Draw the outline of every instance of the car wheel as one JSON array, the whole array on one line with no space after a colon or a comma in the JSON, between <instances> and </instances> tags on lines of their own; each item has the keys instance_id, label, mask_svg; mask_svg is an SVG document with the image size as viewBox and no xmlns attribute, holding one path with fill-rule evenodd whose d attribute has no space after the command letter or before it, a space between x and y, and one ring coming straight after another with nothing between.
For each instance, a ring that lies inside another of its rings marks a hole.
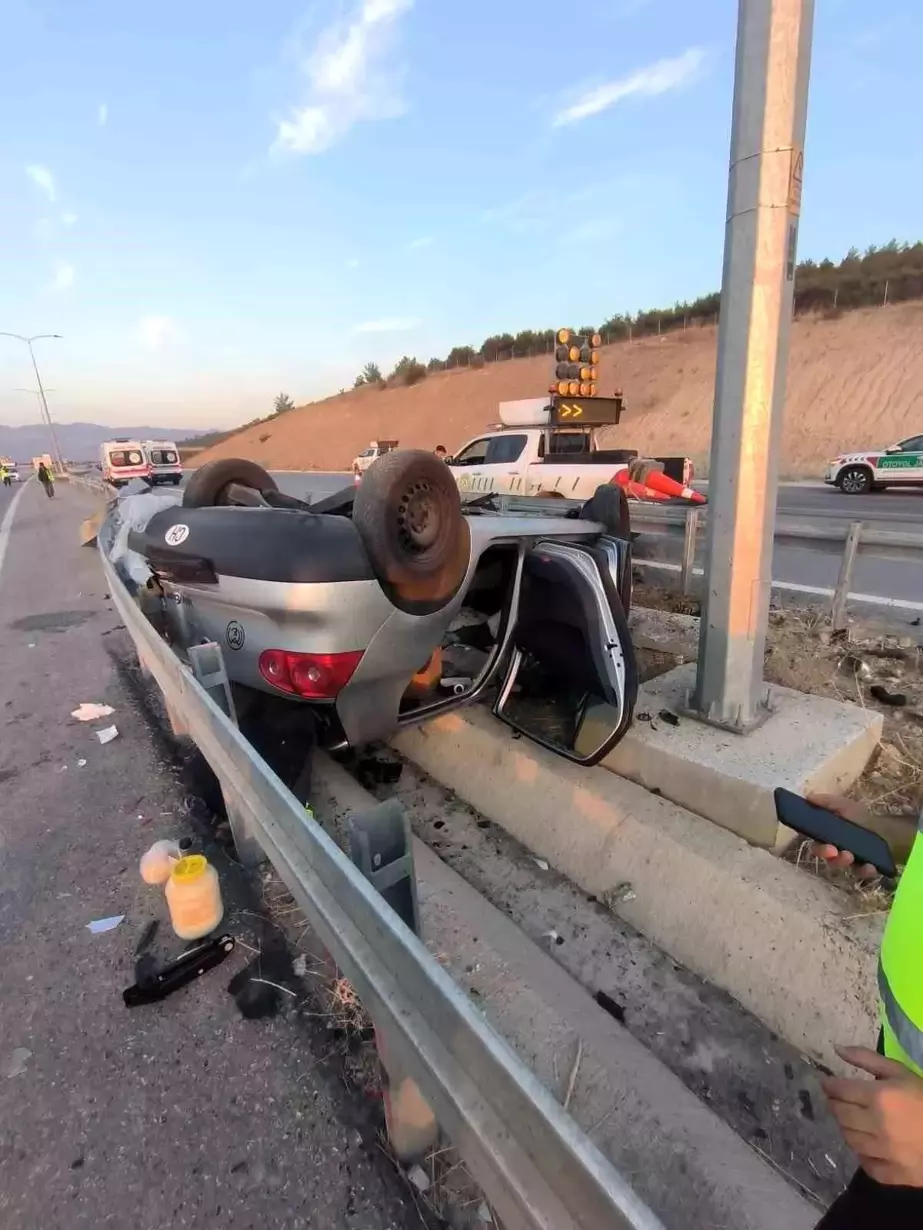
<instances>
[{"instance_id":1,"label":"car wheel","mask_svg":"<svg viewBox=\"0 0 923 1230\"><path fill-rule=\"evenodd\" d=\"M580 519L602 523L606 533L614 537L628 541L631 536L629 503L624 489L618 486L608 484L599 486L593 496L580 509Z\"/></svg>"},{"instance_id":2,"label":"car wheel","mask_svg":"<svg viewBox=\"0 0 923 1230\"><path fill-rule=\"evenodd\" d=\"M271 475L256 463L245 459L227 458L209 462L194 471L184 490L182 506L194 508L227 504L227 489L232 483L262 492L268 491L276 492L279 488Z\"/></svg>"},{"instance_id":3,"label":"car wheel","mask_svg":"<svg viewBox=\"0 0 923 1230\"><path fill-rule=\"evenodd\" d=\"M852 495L865 494L872 488L872 475L868 468L861 466L852 466L844 470L838 478L837 483L843 493Z\"/></svg>"},{"instance_id":4,"label":"car wheel","mask_svg":"<svg viewBox=\"0 0 923 1230\"><path fill-rule=\"evenodd\" d=\"M462 514L460 495L450 469L438 458L424 449L392 452L376 460L364 473L361 484L357 487L352 517L377 578L400 600L412 603L445 603L456 593L467 572L470 555L469 527Z\"/></svg>"}]
</instances>

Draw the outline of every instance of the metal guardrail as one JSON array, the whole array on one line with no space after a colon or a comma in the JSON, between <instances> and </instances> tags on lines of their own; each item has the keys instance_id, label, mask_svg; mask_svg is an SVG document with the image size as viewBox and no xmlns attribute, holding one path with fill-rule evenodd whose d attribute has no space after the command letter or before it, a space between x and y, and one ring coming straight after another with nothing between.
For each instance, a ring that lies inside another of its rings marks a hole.
<instances>
[{"instance_id":1,"label":"metal guardrail","mask_svg":"<svg viewBox=\"0 0 923 1230\"><path fill-rule=\"evenodd\" d=\"M507 1230L664 1230L656 1218L421 943L260 758L227 715L157 633L128 593L100 546L102 565L110 592L144 666L160 687L174 727L190 735L219 779L236 839L243 846L255 842L274 866L338 966L352 984L400 1071L415 1080L443 1130L455 1145ZM99 480L91 480L90 490L103 491Z\"/></svg>"},{"instance_id":2,"label":"metal guardrail","mask_svg":"<svg viewBox=\"0 0 923 1230\"><path fill-rule=\"evenodd\" d=\"M923 565L923 534L878 530L868 523L856 520L820 527L806 524L791 516L782 513L776 520L774 544L840 556L840 565L836 584L833 588L830 612L832 628L837 631L847 627L847 606L857 559L861 557L903 562L909 559ZM700 532L707 526L707 508L699 507L688 508L635 505L632 509L632 524L643 535L664 537L682 544L680 569L682 593L691 593ZM640 563L647 557L644 545L637 554Z\"/></svg>"},{"instance_id":3,"label":"metal guardrail","mask_svg":"<svg viewBox=\"0 0 923 1230\"><path fill-rule=\"evenodd\" d=\"M783 513L777 517L773 544L839 556L840 566L836 585L831 588L831 622L834 630L845 628L847 605L857 559L861 557L898 561L915 560L923 567L923 534L878 530L871 523L845 519L820 527L807 524L797 518ZM641 536L634 542L634 556L639 564L671 562L679 568L683 595L691 595L699 548L703 545L708 513L707 506L648 504L632 500L630 507L632 529ZM497 505L508 512L560 513L581 508L581 501L500 496Z\"/></svg>"}]
</instances>

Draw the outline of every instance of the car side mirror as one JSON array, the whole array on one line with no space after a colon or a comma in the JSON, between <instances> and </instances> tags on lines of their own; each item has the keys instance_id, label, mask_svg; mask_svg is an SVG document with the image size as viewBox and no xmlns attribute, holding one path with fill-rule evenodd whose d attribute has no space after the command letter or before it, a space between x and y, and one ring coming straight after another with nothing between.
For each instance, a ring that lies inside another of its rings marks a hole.
<instances>
[{"instance_id":1,"label":"car side mirror","mask_svg":"<svg viewBox=\"0 0 923 1230\"><path fill-rule=\"evenodd\" d=\"M900 453L902 450L900 445L897 444L889 446L885 449L885 454L891 454Z\"/></svg>"}]
</instances>

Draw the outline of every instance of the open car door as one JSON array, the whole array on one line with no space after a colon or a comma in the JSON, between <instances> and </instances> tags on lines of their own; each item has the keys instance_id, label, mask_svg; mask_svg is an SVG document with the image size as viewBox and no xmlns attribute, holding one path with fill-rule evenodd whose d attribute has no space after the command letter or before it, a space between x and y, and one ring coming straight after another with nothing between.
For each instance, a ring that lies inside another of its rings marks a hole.
<instances>
[{"instance_id":1,"label":"open car door","mask_svg":"<svg viewBox=\"0 0 923 1230\"><path fill-rule=\"evenodd\" d=\"M632 720L638 685L638 668L628 627L626 606L630 600L630 547L627 542L603 536L592 546L559 542L540 542L524 559L521 591L509 668L493 709L496 716L524 735L579 764L597 764L625 734Z\"/></svg>"}]
</instances>

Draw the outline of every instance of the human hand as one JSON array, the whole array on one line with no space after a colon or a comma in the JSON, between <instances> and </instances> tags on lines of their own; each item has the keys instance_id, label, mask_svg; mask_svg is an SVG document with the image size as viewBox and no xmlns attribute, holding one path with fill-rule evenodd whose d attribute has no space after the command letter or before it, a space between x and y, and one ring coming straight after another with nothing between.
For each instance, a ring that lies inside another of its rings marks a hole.
<instances>
[{"instance_id":1,"label":"human hand","mask_svg":"<svg viewBox=\"0 0 923 1230\"><path fill-rule=\"evenodd\" d=\"M851 852L839 850L835 845L821 843L812 843L811 849L813 856L825 862L832 868L839 870L852 869L859 880L866 880L874 878L880 874L876 868L870 864L855 865L855 857ZM809 794L806 800L813 805L828 810L851 822L864 827L869 827L869 815L863 804L839 795Z\"/></svg>"},{"instance_id":2,"label":"human hand","mask_svg":"<svg viewBox=\"0 0 923 1230\"><path fill-rule=\"evenodd\" d=\"M821 1081L830 1109L836 1119L845 1140L857 1155L863 1169L872 1178L881 1184L923 1188L923 1080L901 1064L864 1047L835 1047L837 1052L846 1062L878 1079L871 1081L860 1078L831 1077Z\"/></svg>"}]
</instances>

